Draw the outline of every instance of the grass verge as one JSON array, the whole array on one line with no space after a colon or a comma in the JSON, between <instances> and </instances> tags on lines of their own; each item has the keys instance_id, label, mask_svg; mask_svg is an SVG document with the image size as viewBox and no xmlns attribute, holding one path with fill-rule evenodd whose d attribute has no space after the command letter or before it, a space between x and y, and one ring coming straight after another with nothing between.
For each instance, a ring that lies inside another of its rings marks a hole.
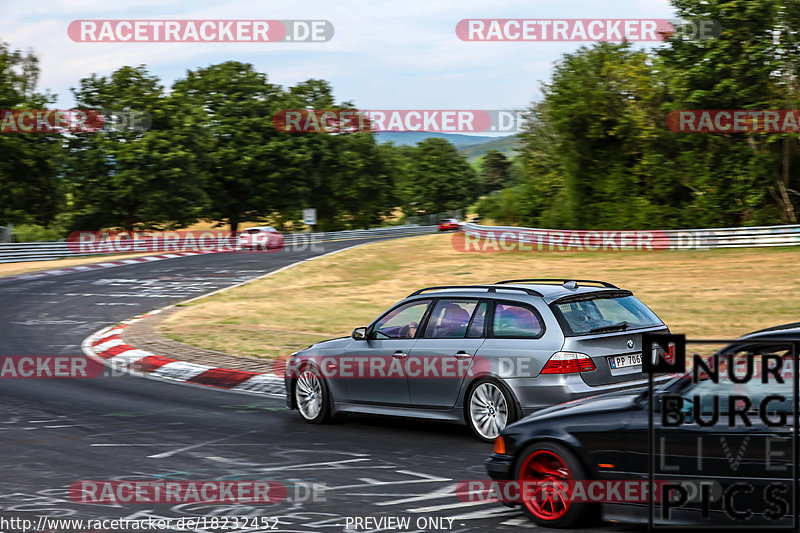
<instances>
[{"instance_id":1,"label":"grass verge","mask_svg":"<svg viewBox=\"0 0 800 533\"><path fill-rule=\"evenodd\" d=\"M799 320L798 290L800 285L795 266L800 258L800 249L786 248L735 249L703 251L615 252L554 252L462 253L453 249L450 235L431 235L378 242L311 261L259 281L191 303L170 317L160 328L166 336L182 342L233 354L271 358L283 356L325 338L348 335L354 327L368 325L378 314L413 291L425 285L487 283L515 277L555 277L605 279L633 291L669 325L672 331L692 337L732 337L763 327Z\"/></svg>"}]
</instances>

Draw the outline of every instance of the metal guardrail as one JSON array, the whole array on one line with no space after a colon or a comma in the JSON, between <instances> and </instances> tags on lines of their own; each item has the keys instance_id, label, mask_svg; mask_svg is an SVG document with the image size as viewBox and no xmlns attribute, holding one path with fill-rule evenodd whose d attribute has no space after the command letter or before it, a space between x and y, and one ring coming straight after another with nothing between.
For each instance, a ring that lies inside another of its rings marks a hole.
<instances>
[{"instance_id":1,"label":"metal guardrail","mask_svg":"<svg viewBox=\"0 0 800 533\"><path fill-rule=\"evenodd\" d=\"M681 250L727 248L794 246L800 245L800 225L794 225L701 229L669 230L626 230L620 231L596 230L562 230L497 226L484 226L465 222L460 228L464 232L463 251L496 251L511 250L538 251L561 250L609 251L682 249Z\"/></svg>"},{"instance_id":2,"label":"metal guardrail","mask_svg":"<svg viewBox=\"0 0 800 533\"><path fill-rule=\"evenodd\" d=\"M104 248L101 241L92 247L100 250L94 252L74 241L60 241L56 242L0 243L0 263L35 261L42 261L94 255L100 256L112 254L117 255L123 253L117 246L110 245ZM436 232L437 226L425 226L407 225L363 230L350 230L330 232L302 233L294 233L284 234L284 246L302 246L337 240L350 240L368 238L418 235ZM203 251L235 251L235 240L228 236L220 236L218 231L207 232L215 234L213 238L202 238L203 232L197 230L194 245L183 239L178 249L169 239L136 239L129 252L134 253L148 252Z\"/></svg>"}]
</instances>

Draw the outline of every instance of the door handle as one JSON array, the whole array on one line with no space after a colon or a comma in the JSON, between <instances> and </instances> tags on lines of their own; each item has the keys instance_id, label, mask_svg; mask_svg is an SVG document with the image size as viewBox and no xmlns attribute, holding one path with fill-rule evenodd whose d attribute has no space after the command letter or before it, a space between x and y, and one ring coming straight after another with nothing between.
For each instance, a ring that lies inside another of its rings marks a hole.
<instances>
[{"instance_id":1,"label":"door handle","mask_svg":"<svg viewBox=\"0 0 800 533\"><path fill-rule=\"evenodd\" d=\"M401 359L407 357L407 354L404 352L399 350L394 352L393 357L396 358Z\"/></svg>"},{"instance_id":2,"label":"door handle","mask_svg":"<svg viewBox=\"0 0 800 533\"><path fill-rule=\"evenodd\" d=\"M458 359L466 359L471 357L471 354L468 353L462 350L463 351L459 351L455 354L453 356Z\"/></svg>"}]
</instances>

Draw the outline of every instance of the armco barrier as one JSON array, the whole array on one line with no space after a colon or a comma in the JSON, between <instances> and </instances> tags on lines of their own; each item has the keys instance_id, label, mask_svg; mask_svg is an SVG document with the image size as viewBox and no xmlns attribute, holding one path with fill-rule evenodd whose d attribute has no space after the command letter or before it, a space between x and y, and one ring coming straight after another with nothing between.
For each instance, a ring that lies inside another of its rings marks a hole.
<instances>
[{"instance_id":1,"label":"armco barrier","mask_svg":"<svg viewBox=\"0 0 800 533\"><path fill-rule=\"evenodd\" d=\"M326 242L337 240L347 240L367 238L405 236L433 233L437 230L437 226L419 226L409 225L362 230L351 230L332 232L304 233L294 233L284 234L285 246L298 245ZM100 253L96 254L77 253L64 241L58 242L0 243L0 263L53 260L88 255L104 255ZM154 245L156 240L143 239L139 241L144 251L152 252L165 251L161 241ZM217 242L221 246L230 242L228 237L216 237L211 242L212 249ZM205 251L199 244L196 249L181 251Z\"/></svg>"},{"instance_id":2,"label":"armco barrier","mask_svg":"<svg viewBox=\"0 0 800 533\"><path fill-rule=\"evenodd\" d=\"M564 250L579 251L608 251L645 250L735 248L789 246L800 245L800 225L769 226L709 229L616 231L600 230L563 230L493 226L484 226L465 222L460 226L464 236L454 237L454 245L462 251L502 251L506 250L537 251Z\"/></svg>"}]
</instances>

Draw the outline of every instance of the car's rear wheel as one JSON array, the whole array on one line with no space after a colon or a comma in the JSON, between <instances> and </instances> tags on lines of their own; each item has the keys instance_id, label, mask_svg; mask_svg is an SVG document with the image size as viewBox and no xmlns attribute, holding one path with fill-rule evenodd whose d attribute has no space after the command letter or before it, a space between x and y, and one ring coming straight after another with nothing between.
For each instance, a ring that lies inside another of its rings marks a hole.
<instances>
[{"instance_id":1,"label":"car's rear wheel","mask_svg":"<svg viewBox=\"0 0 800 533\"><path fill-rule=\"evenodd\" d=\"M599 514L598 503L574 502L570 500L570 492L573 487L572 483L577 480L586 480L586 473L580 462L573 453L564 447L554 443L542 442L530 446L521 453L515 473L515 478L519 484L522 508L525 514L541 527L570 528L596 521Z\"/></svg>"},{"instance_id":2,"label":"car's rear wheel","mask_svg":"<svg viewBox=\"0 0 800 533\"><path fill-rule=\"evenodd\" d=\"M478 381L470 388L465 405L465 415L466 423L477 437L484 441L489 442L493 441L507 425L516 420L516 409L510 394L497 382L491 379L483 379Z\"/></svg>"},{"instance_id":3,"label":"car's rear wheel","mask_svg":"<svg viewBox=\"0 0 800 533\"><path fill-rule=\"evenodd\" d=\"M302 419L309 423L321 423L329 421L331 409L329 392L326 384L323 378L314 370L310 368L306 368L301 371L296 381L294 388L295 403Z\"/></svg>"}]
</instances>

